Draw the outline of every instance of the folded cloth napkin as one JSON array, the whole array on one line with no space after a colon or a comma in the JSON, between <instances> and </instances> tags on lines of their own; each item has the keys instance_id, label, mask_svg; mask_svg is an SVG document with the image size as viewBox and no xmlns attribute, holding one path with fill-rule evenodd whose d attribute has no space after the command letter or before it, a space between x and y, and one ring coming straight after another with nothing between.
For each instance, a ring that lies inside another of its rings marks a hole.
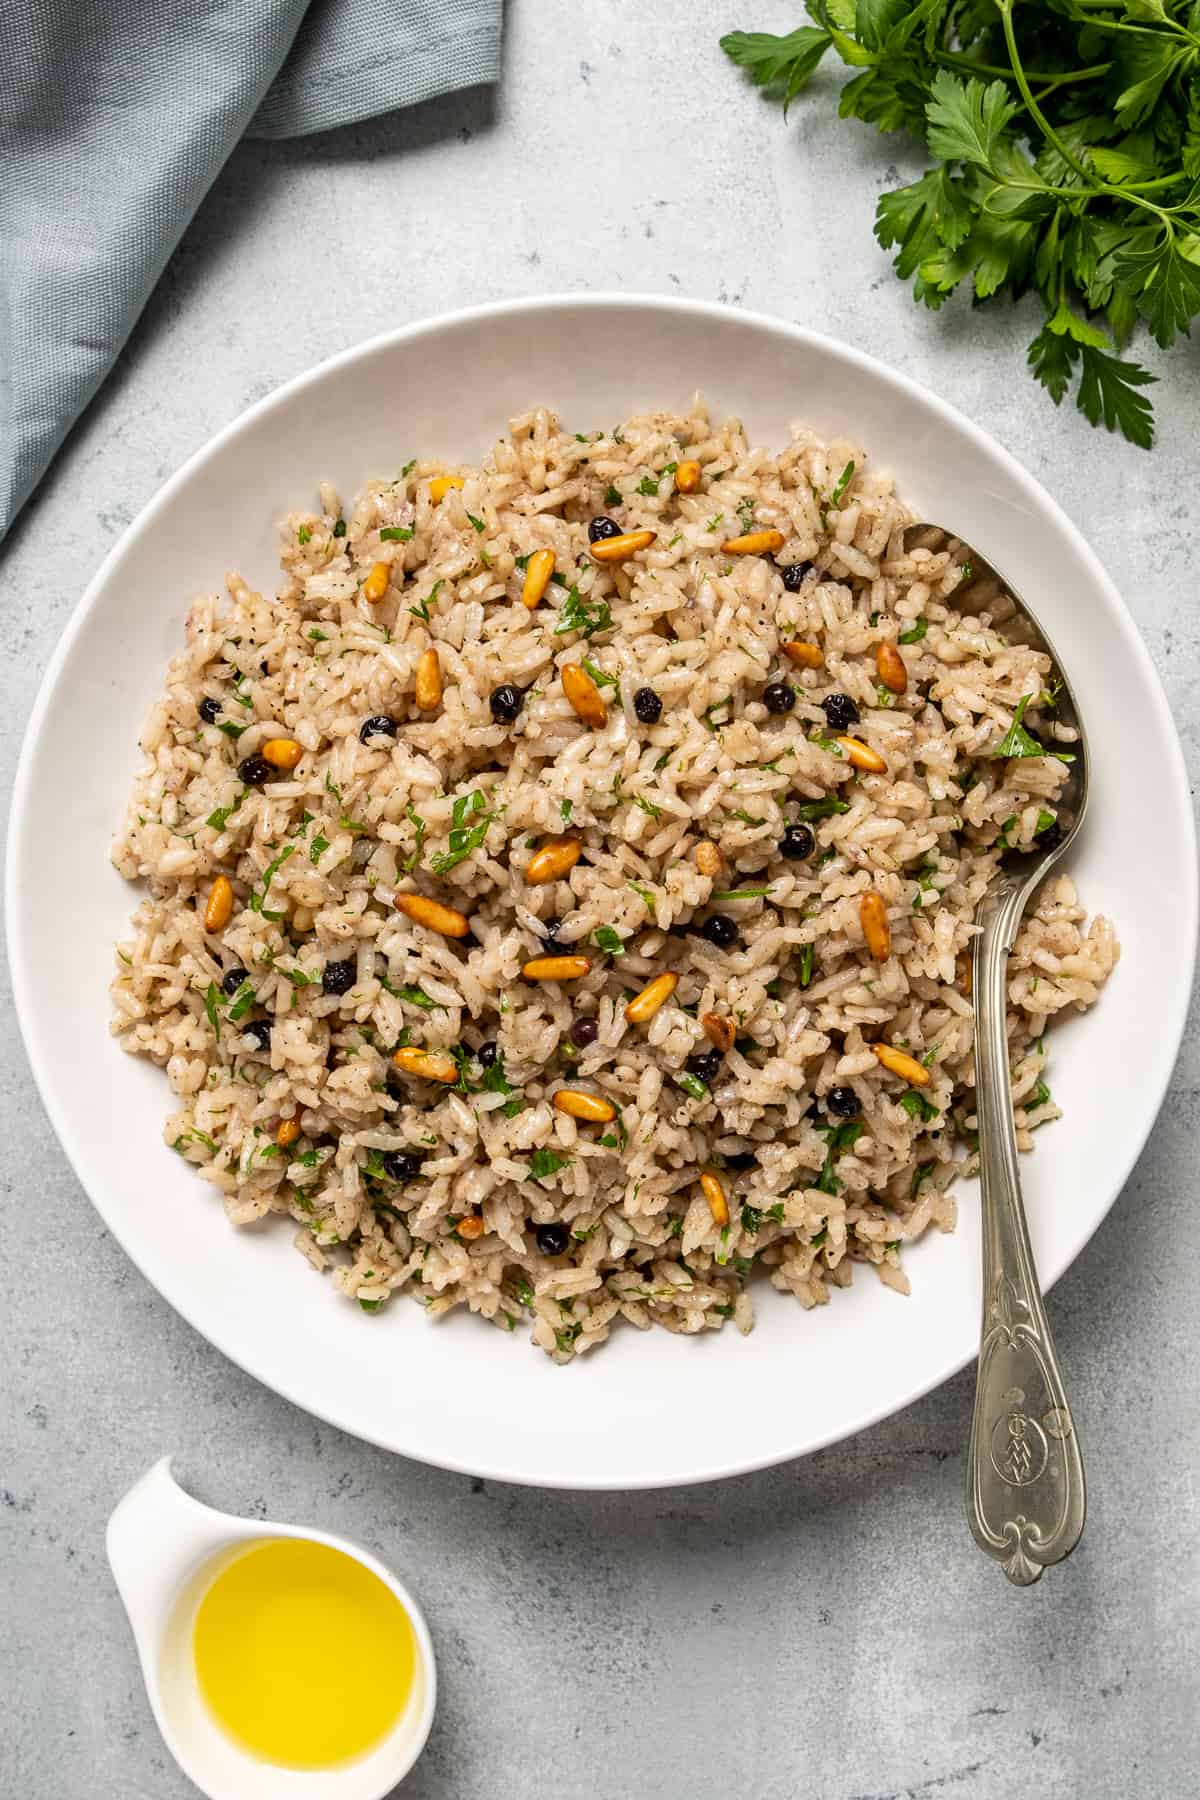
<instances>
[{"instance_id":1,"label":"folded cloth napkin","mask_svg":"<svg viewBox=\"0 0 1200 1800\"><path fill-rule=\"evenodd\" d=\"M0 0L0 535L1 539L72 424L104 379L187 223L240 136L285 137L323 130L498 77L502 0Z\"/></svg>"}]
</instances>

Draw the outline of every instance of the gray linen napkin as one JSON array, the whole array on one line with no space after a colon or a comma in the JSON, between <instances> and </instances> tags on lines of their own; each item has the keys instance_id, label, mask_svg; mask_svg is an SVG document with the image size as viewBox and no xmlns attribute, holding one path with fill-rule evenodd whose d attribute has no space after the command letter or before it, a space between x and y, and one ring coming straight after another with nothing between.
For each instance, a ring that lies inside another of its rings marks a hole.
<instances>
[{"instance_id":1,"label":"gray linen napkin","mask_svg":"<svg viewBox=\"0 0 1200 1800\"><path fill-rule=\"evenodd\" d=\"M0 540L71 426L104 379L179 238L234 145L243 134L276 138L315 132L498 77L502 0L88 0L0 0Z\"/></svg>"}]
</instances>

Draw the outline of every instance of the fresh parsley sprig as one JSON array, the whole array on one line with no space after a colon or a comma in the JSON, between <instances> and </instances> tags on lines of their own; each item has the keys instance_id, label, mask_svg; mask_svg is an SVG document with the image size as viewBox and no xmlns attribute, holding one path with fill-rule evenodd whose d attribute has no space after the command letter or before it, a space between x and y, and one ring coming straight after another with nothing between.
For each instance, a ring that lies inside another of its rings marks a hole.
<instances>
[{"instance_id":1,"label":"fresh parsley sprig","mask_svg":"<svg viewBox=\"0 0 1200 1800\"><path fill-rule=\"evenodd\" d=\"M784 36L736 31L721 39L723 49L769 97L791 104L831 48L854 73L840 91L839 112L889 132L904 131L923 140L934 162L918 180L880 195L874 231L918 301L936 310L960 287L982 304L1037 292L1046 318L1027 349L1030 370L1058 405L1071 387L1083 415L1147 449L1153 441L1153 413L1144 389L1158 378L1121 354L1140 329L1168 350L1200 311L1200 17L1192 0L1055 0L1053 7L1017 7L1016 0L807 0L812 23Z\"/></svg>"}]
</instances>

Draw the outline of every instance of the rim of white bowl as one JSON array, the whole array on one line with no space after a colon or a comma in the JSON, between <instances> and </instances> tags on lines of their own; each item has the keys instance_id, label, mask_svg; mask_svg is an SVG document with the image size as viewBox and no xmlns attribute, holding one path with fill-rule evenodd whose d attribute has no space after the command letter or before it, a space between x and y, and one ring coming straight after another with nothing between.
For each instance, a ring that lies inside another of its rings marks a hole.
<instances>
[{"instance_id":1,"label":"rim of white bowl","mask_svg":"<svg viewBox=\"0 0 1200 1800\"><path fill-rule=\"evenodd\" d=\"M34 1011L28 957L17 899L17 863L24 834L36 751L59 674L113 567L195 472L217 457L241 432L298 393L348 366L405 341L520 312L649 310L716 320L733 320L829 353L920 403L999 461L1019 489L1052 518L1108 598L1128 656L1138 669L1172 757L1170 792L1179 800L1191 794L1182 746L1161 680L1124 598L1084 536L1054 497L997 439L922 383L836 337L770 314L707 301L652 294L611 292L594 294L561 293L478 304L414 321L350 346L287 381L233 419L187 459L153 496L111 547L81 597L45 670L25 730L14 786L6 855L5 886L11 980L19 1026L41 1099L72 1169L105 1224L142 1275L195 1330L238 1367L303 1410L342 1431L350 1428L281 1377L262 1375L254 1363L195 1318L174 1277L152 1277L128 1239L92 1193L75 1154L69 1112L57 1103L29 1022ZM1163 1029L1149 1087L1156 1097L1143 1129L1114 1168L1113 1190L1104 1211L1073 1231L1057 1263L1040 1274L1045 1292L1064 1274L1102 1224L1146 1145L1167 1091L1184 1033L1196 968L1200 891L1195 820L1185 802L1172 823L1185 842L1186 885L1176 898L1188 962L1177 985L1157 998ZM831 1429L804 1447L722 1462L685 1477L654 1471L636 1480L587 1479L552 1483L502 1465L398 1451L386 1438L355 1426L349 1433L388 1451L452 1471L522 1485L584 1491L633 1491L726 1479L793 1460L854 1436L920 1399L964 1368L976 1354L973 1347L943 1364L899 1404L885 1400L841 1429Z\"/></svg>"}]
</instances>

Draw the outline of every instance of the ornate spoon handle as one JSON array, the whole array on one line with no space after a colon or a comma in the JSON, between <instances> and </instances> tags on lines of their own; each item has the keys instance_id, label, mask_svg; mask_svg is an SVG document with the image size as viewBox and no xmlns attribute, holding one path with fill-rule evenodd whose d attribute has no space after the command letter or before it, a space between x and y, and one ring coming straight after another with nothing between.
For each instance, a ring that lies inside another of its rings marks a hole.
<instances>
[{"instance_id":1,"label":"ornate spoon handle","mask_svg":"<svg viewBox=\"0 0 1200 1800\"><path fill-rule=\"evenodd\" d=\"M983 1313L975 1404L969 1449L967 1515L976 1543L998 1561L1012 1582L1027 1586L1073 1549L1083 1531L1086 1497L1082 1459L1038 1283L1021 1194L1009 1080L1005 995L1006 959L1026 898L1024 884L999 888L984 898L977 917L983 929L975 945L976 1069L982 1193Z\"/></svg>"}]
</instances>

